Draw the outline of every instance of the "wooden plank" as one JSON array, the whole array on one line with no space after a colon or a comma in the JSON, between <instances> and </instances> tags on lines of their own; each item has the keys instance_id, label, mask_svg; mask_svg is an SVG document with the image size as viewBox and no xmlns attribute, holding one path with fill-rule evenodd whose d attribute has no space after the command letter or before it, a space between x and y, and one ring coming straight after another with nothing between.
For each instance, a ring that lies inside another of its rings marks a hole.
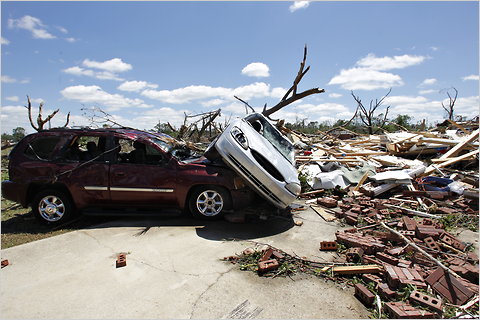
<instances>
[{"instance_id":1,"label":"wooden plank","mask_svg":"<svg viewBox=\"0 0 480 320\"><path fill-rule=\"evenodd\" d=\"M440 159L445 159L454 156L464 148L464 146L468 144L477 139L480 131L480 129L477 129L471 134L462 142L458 144L440 157Z\"/></svg>"},{"instance_id":2,"label":"wooden plank","mask_svg":"<svg viewBox=\"0 0 480 320\"><path fill-rule=\"evenodd\" d=\"M377 265L357 265L353 266L334 266L333 268L333 272L339 274L353 274L372 273L377 273L381 272L383 268L381 266Z\"/></svg>"},{"instance_id":3,"label":"wooden plank","mask_svg":"<svg viewBox=\"0 0 480 320\"><path fill-rule=\"evenodd\" d=\"M453 125L458 128L466 134L468 134L468 131L461 125L457 123L452 120L448 119L448 123L449 122Z\"/></svg>"},{"instance_id":4,"label":"wooden plank","mask_svg":"<svg viewBox=\"0 0 480 320\"><path fill-rule=\"evenodd\" d=\"M318 206L312 205L309 206L320 216L326 221L329 222L336 220L336 217L333 215L325 211L324 208Z\"/></svg>"},{"instance_id":5,"label":"wooden plank","mask_svg":"<svg viewBox=\"0 0 480 320\"><path fill-rule=\"evenodd\" d=\"M369 175L370 171L365 172L364 174L356 186L355 186L353 190L356 191L358 191L363 184L365 182Z\"/></svg>"},{"instance_id":6,"label":"wooden plank","mask_svg":"<svg viewBox=\"0 0 480 320\"><path fill-rule=\"evenodd\" d=\"M466 159L470 157L479 153L479 151L478 149L463 155L444 162L442 163L436 164L435 166L431 165L428 167L422 175L428 175L435 171L437 167L438 168L441 168Z\"/></svg>"}]
</instances>

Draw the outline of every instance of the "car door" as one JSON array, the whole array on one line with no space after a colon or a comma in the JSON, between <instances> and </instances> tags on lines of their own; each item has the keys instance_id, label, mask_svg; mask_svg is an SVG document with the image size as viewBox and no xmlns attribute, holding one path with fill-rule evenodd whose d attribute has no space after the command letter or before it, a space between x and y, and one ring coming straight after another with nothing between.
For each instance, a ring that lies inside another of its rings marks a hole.
<instances>
[{"instance_id":1,"label":"car door","mask_svg":"<svg viewBox=\"0 0 480 320\"><path fill-rule=\"evenodd\" d=\"M55 162L58 168L58 180L67 185L74 201L79 208L104 205L110 201L110 197L108 188L109 180L109 171L110 161L106 144L108 137L106 133L82 133L77 135L73 135L67 144L62 150L61 154ZM93 152L91 148L95 144L95 151Z\"/></svg>"},{"instance_id":2,"label":"car door","mask_svg":"<svg viewBox=\"0 0 480 320\"><path fill-rule=\"evenodd\" d=\"M111 201L115 204L119 204L127 206L146 207L174 207L178 206L177 199L175 191L176 171L175 161L150 141L126 137L117 137L114 142L119 146L116 160L111 164L110 171L110 189Z\"/></svg>"}]
</instances>

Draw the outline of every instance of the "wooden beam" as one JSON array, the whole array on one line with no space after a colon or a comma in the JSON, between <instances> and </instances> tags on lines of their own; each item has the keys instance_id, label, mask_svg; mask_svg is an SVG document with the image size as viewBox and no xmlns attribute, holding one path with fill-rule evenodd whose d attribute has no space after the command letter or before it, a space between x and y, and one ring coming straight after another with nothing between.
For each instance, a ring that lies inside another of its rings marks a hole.
<instances>
[{"instance_id":1,"label":"wooden beam","mask_svg":"<svg viewBox=\"0 0 480 320\"><path fill-rule=\"evenodd\" d=\"M459 161L464 160L479 153L478 149L458 157L454 158L453 158L442 163L439 163L435 165L431 165L427 168L423 174L424 175L428 175L435 171L436 169L444 167L450 165Z\"/></svg>"},{"instance_id":2,"label":"wooden beam","mask_svg":"<svg viewBox=\"0 0 480 320\"><path fill-rule=\"evenodd\" d=\"M335 266L332 268L334 273L339 274L355 274L374 273L378 273L382 271L384 267L374 264L376 265L366 265L344 266Z\"/></svg>"},{"instance_id":3,"label":"wooden beam","mask_svg":"<svg viewBox=\"0 0 480 320\"><path fill-rule=\"evenodd\" d=\"M440 159L450 158L450 157L454 156L460 152L465 146L466 145L477 139L480 131L480 129L477 129L472 133L462 142L458 144L440 157Z\"/></svg>"}]
</instances>

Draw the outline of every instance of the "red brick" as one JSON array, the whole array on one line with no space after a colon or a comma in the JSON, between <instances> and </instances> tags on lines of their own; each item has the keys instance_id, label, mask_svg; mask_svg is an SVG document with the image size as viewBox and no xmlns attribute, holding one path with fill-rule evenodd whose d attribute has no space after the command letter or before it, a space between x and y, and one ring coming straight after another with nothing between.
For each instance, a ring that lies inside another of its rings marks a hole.
<instances>
[{"instance_id":1,"label":"red brick","mask_svg":"<svg viewBox=\"0 0 480 320\"><path fill-rule=\"evenodd\" d=\"M390 249L386 251L388 254L393 255L393 256L402 254L404 252L404 248L402 247L397 247Z\"/></svg>"},{"instance_id":2,"label":"red brick","mask_svg":"<svg viewBox=\"0 0 480 320\"><path fill-rule=\"evenodd\" d=\"M435 318L436 314L419 309L413 307L407 303L401 302L388 302L384 305L387 312L392 318L397 319L416 319L431 318Z\"/></svg>"},{"instance_id":3,"label":"red brick","mask_svg":"<svg viewBox=\"0 0 480 320\"><path fill-rule=\"evenodd\" d=\"M391 290L388 285L389 284L383 283L379 283L378 288L378 293L382 299L387 300L391 300L396 299L397 295L395 291Z\"/></svg>"},{"instance_id":4,"label":"red brick","mask_svg":"<svg viewBox=\"0 0 480 320\"><path fill-rule=\"evenodd\" d=\"M375 220L372 220L374 219L367 217L365 217L363 218L366 223L372 225L370 224L375 224Z\"/></svg>"},{"instance_id":5,"label":"red brick","mask_svg":"<svg viewBox=\"0 0 480 320\"><path fill-rule=\"evenodd\" d=\"M377 239L371 236L365 235L360 234L362 233L352 233L336 232L337 242L343 243L349 247L361 247L364 251L364 253L368 254L372 254L376 252L383 251L385 250L386 246Z\"/></svg>"},{"instance_id":6,"label":"red brick","mask_svg":"<svg viewBox=\"0 0 480 320\"><path fill-rule=\"evenodd\" d=\"M273 250L270 246L263 254L261 258L260 257L259 261L265 261L270 260L270 256L271 257L273 253Z\"/></svg>"},{"instance_id":7,"label":"red brick","mask_svg":"<svg viewBox=\"0 0 480 320\"><path fill-rule=\"evenodd\" d=\"M4 260L2 260L1 263L1 268L3 268L9 265L9 261L6 259Z\"/></svg>"},{"instance_id":8,"label":"red brick","mask_svg":"<svg viewBox=\"0 0 480 320\"><path fill-rule=\"evenodd\" d=\"M416 225L417 225L416 221L412 218L405 216L403 216L402 221L404 225L404 228L409 231L415 231Z\"/></svg>"},{"instance_id":9,"label":"red brick","mask_svg":"<svg viewBox=\"0 0 480 320\"><path fill-rule=\"evenodd\" d=\"M415 232L416 237L420 239L424 239L428 237L431 237L438 240L439 236L445 231L442 229L438 229L433 226L429 226L421 225L417 224L417 226Z\"/></svg>"},{"instance_id":10,"label":"red brick","mask_svg":"<svg viewBox=\"0 0 480 320\"><path fill-rule=\"evenodd\" d=\"M356 283L358 284L355 284L355 296L363 303L367 306L371 306L375 300L375 296L374 295L367 287L360 283Z\"/></svg>"},{"instance_id":11,"label":"red brick","mask_svg":"<svg viewBox=\"0 0 480 320\"><path fill-rule=\"evenodd\" d=\"M338 247L337 242L333 241L324 241L320 242L320 250L323 251L336 251Z\"/></svg>"},{"instance_id":12,"label":"red brick","mask_svg":"<svg viewBox=\"0 0 480 320\"><path fill-rule=\"evenodd\" d=\"M459 250L463 251L466 249L466 245L452 235L446 232L442 232L444 233L440 234L440 240L445 243Z\"/></svg>"},{"instance_id":13,"label":"red brick","mask_svg":"<svg viewBox=\"0 0 480 320\"><path fill-rule=\"evenodd\" d=\"M433 250L437 251L441 251L441 249L434 239L432 237L428 237L423 240L425 242L426 246ZM438 255L438 252L437 253Z\"/></svg>"},{"instance_id":14,"label":"red brick","mask_svg":"<svg viewBox=\"0 0 480 320\"><path fill-rule=\"evenodd\" d=\"M395 266L398 264L399 260L399 259L396 258L387 254L382 252L378 252L377 254L376 252L376 257L380 260Z\"/></svg>"},{"instance_id":15,"label":"red brick","mask_svg":"<svg viewBox=\"0 0 480 320\"><path fill-rule=\"evenodd\" d=\"M347 249L346 253L346 257L347 261L352 262L356 262L360 261L362 257L364 252L362 248L358 247L355 247Z\"/></svg>"},{"instance_id":16,"label":"red brick","mask_svg":"<svg viewBox=\"0 0 480 320\"><path fill-rule=\"evenodd\" d=\"M376 284L377 285L382 283L382 279L378 276L374 274L362 274L362 280L367 283L372 282Z\"/></svg>"},{"instance_id":17,"label":"red brick","mask_svg":"<svg viewBox=\"0 0 480 320\"><path fill-rule=\"evenodd\" d=\"M124 254L119 254L118 256L117 254L116 267L117 268L118 268L126 266L126 255Z\"/></svg>"},{"instance_id":18,"label":"red brick","mask_svg":"<svg viewBox=\"0 0 480 320\"><path fill-rule=\"evenodd\" d=\"M365 264L374 264L383 265L381 261L372 256L367 255L363 255L362 258L362 263Z\"/></svg>"},{"instance_id":19,"label":"red brick","mask_svg":"<svg viewBox=\"0 0 480 320\"><path fill-rule=\"evenodd\" d=\"M416 264L422 265L425 266L432 267L436 265L435 262L434 262L419 252L415 252L412 257L412 261Z\"/></svg>"},{"instance_id":20,"label":"red brick","mask_svg":"<svg viewBox=\"0 0 480 320\"><path fill-rule=\"evenodd\" d=\"M426 288L423 277L415 269L409 268L404 268L393 266L387 265L383 265L387 273L387 281L390 287L394 289L403 287L408 284L416 285L418 287L422 288Z\"/></svg>"},{"instance_id":21,"label":"red brick","mask_svg":"<svg viewBox=\"0 0 480 320\"><path fill-rule=\"evenodd\" d=\"M434 297L432 297L428 295L415 290L411 294L409 298L409 300L413 303L417 303L423 306L433 310L439 313L443 313L442 303L441 299L438 299Z\"/></svg>"},{"instance_id":22,"label":"red brick","mask_svg":"<svg viewBox=\"0 0 480 320\"><path fill-rule=\"evenodd\" d=\"M284 259L285 257L280 251L274 250L272 254L276 259Z\"/></svg>"},{"instance_id":23,"label":"red brick","mask_svg":"<svg viewBox=\"0 0 480 320\"><path fill-rule=\"evenodd\" d=\"M354 217L349 215L345 215L345 221L348 225L352 225L353 226L357 225L358 221L358 219Z\"/></svg>"},{"instance_id":24,"label":"red brick","mask_svg":"<svg viewBox=\"0 0 480 320\"><path fill-rule=\"evenodd\" d=\"M436 292L451 303L457 305L462 305L477 293L468 288L458 279L452 276L441 268L437 268L436 270L427 277L426 281L433 289Z\"/></svg>"},{"instance_id":25,"label":"red brick","mask_svg":"<svg viewBox=\"0 0 480 320\"><path fill-rule=\"evenodd\" d=\"M323 197L317 199L317 204L324 206L324 207L333 208L337 207L338 203L338 201L330 197Z\"/></svg>"},{"instance_id":26,"label":"red brick","mask_svg":"<svg viewBox=\"0 0 480 320\"><path fill-rule=\"evenodd\" d=\"M272 259L270 260L262 261L258 263L258 271L261 273L277 269L279 266L279 264L277 260L276 259Z\"/></svg>"},{"instance_id":27,"label":"red brick","mask_svg":"<svg viewBox=\"0 0 480 320\"><path fill-rule=\"evenodd\" d=\"M408 237L412 237L415 236L415 232L414 231L404 230L399 230L401 231L397 231L404 236Z\"/></svg>"}]
</instances>

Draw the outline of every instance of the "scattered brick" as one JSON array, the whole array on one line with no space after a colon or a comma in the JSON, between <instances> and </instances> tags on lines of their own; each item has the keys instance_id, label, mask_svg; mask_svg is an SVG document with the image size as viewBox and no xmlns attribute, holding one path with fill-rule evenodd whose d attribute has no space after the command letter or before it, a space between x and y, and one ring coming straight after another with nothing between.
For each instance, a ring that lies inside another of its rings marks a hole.
<instances>
[{"instance_id":1,"label":"scattered brick","mask_svg":"<svg viewBox=\"0 0 480 320\"><path fill-rule=\"evenodd\" d=\"M358 247L355 247L347 249L346 253L346 257L347 261L352 262L356 262L360 261L362 257L364 252L362 248Z\"/></svg>"},{"instance_id":2,"label":"scattered brick","mask_svg":"<svg viewBox=\"0 0 480 320\"><path fill-rule=\"evenodd\" d=\"M377 254L376 252L376 257L380 260L392 265L396 266L398 263L399 261L400 260L383 252L378 252Z\"/></svg>"},{"instance_id":3,"label":"scattered brick","mask_svg":"<svg viewBox=\"0 0 480 320\"><path fill-rule=\"evenodd\" d=\"M367 306L371 306L374 302L375 298L374 294L364 285L360 283L356 283L358 284L355 284L355 295L361 302Z\"/></svg>"},{"instance_id":4,"label":"scattered brick","mask_svg":"<svg viewBox=\"0 0 480 320\"><path fill-rule=\"evenodd\" d=\"M363 274L361 279L367 283L372 282L376 284L377 285L382 283L382 278L374 274Z\"/></svg>"},{"instance_id":5,"label":"scattered brick","mask_svg":"<svg viewBox=\"0 0 480 320\"><path fill-rule=\"evenodd\" d=\"M338 201L330 197L323 197L317 199L317 204L324 206L328 208L334 208L338 206Z\"/></svg>"},{"instance_id":6,"label":"scattered brick","mask_svg":"<svg viewBox=\"0 0 480 320\"><path fill-rule=\"evenodd\" d=\"M394 256L402 254L404 252L404 248L402 247L396 247L391 249L390 249L386 251L389 254Z\"/></svg>"},{"instance_id":7,"label":"scattered brick","mask_svg":"<svg viewBox=\"0 0 480 320\"><path fill-rule=\"evenodd\" d=\"M320 251L335 251L338 249L338 245L337 242L333 241L324 241L320 242Z\"/></svg>"},{"instance_id":8,"label":"scattered brick","mask_svg":"<svg viewBox=\"0 0 480 320\"><path fill-rule=\"evenodd\" d=\"M452 276L441 268L437 268L436 270L427 277L426 282L431 286L433 290L451 303L457 305L462 305L477 293L468 288L461 282L456 278Z\"/></svg>"},{"instance_id":9,"label":"scattered brick","mask_svg":"<svg viewBox=\"0 0 480 320\"><path fill-rule=\"evenodd\" d=\"M415 285L419 288L426 288L426 285L422 276L418 272L417 270L410 268L404 268L393 266L388 265L384 265L385 270L387 274L387 282L392 289L401 288L409 284Z\"/></svg>"},{"instance_id":10,"label":"scattered brick","mask_svg":"<svg viewBox=\"0 0 480 320\"><path fill-rule=\"evenodd\" d=\"M436 226L417 224L415 232L416 237L420 239L424 239L428 237L431 237L438 240L439 236L445 231L442 229L438 229L434 227Z\"/></svg>"},{"instance_id":11,"label":"scattered brick","mask_svg":"<svg viewBox=\"0 0 480 320\"><path fill-rule=\"evenodd\" d=\"M423 310L415 308L407 303L401 302L388 302L384 305L387 312L392 318L399 319L420 319L435 318L436 314Z\"/></svg>"},{"instance_id":12,"label":"scattered brick","mask_svg":"<svg viewBox=\"0 0 480 320\"><path fill-rule=\"evenodd\" d=\"M387 300L392 300L397 298L397 296L396 291L391 290L388 285L389 284L383 283L379 283L377 289L378 289L378 293L382 299Z\"/></svg>"},{"instance_id":13,"label":"scattered brick","mask_svg":"<svg viewBox=\"0 0 480 320\"><path fill-rule=\"evenodd\" d=\"M443 312L442 303L441 299L436 298L415 290L411 294L409 298L410 302L419 304L425 307L432 309L438 313L442 313Z\"/></svg>"},{"instance_id":14,"label":"scattered brick","mask_svg":"<svg viewBox=\"0 0 480 320\"><path fill-rule=\"evenodd\" d=\"M385 250L386 246L377 239L371 236L365 235L360 234L362 233L352 233L336 232L337 241L346 245L349 247L361 247L364 251L364 253L369 254L373 254L376 252L380 252Z\"/></svg>"},{"instance_id":15,"label":"scattered brick","mask_svg":"<svg viewBox=\"0 0 480 320\"><path fill-rule=\"evenodd\" d=\"M449 233L447 232L442 232L439 237L441 241L459 250L463 251L466 249L466 245Z\"/></svg>"},{"instance_id":16,"label":"scattered brick","mask_svg":"<svg viewBox=\"0 0 480 320\"><path fill-rule=\"evenodd\" d=\"M428 237L424 239L425 244L431 249L437 251L441 251L441 249L434 239L432 237Z\"/></svg>"},{"instance_id":17,"label":"scattered brick","mask_svg":"<svg viewBox=\"0 0 480 320\"><path fill-rule=\"evenodd\" d=\"M403 225L404 223L404 228L409 231L415 231L417 225L416 221L412 218L405 216L403 216L402 219Z\"/></svg>"},{"instance_id":18,"label":"scattered brick","mask_svg":"<svg viewBox=\"0 0 480 320\"><path fill-rule=\"evenodd\" d=\"M9 265L9 261L6 259L4 260L2 260L1 263L1 268L3 268Z\"/></svg>"},{"instance_id":19,"label":"scattered brick","mask_svg":"<svg viewBox=\"0 0 480 320\"><path fill-rule=\"evenodd\" d=\"M125 267L126 265L126 254L119 254L118 256L117 254L116 267L116 268Z\"/></svg>"},{"instance_id":20,"label":"scattered brick","mask_svg":"<svg viewBox=\"0 0 480 320\"><path fill-rule=\"evenodd\" d=\"M273 253L273 250L270 246L264 253L260 259L258 260L261 261L265 261L270 260L270 256L271 257Z\"/></svg>"},{"instance_id":21,"label":"scattered brick","mask_svg":"<svg viewBox=\"0 0 480 320\"><path fill-rule=\"evenodd\" d=\"M277 260L275 259L270 259L272 260L260 261L258 264L258 271L261 273L273 270L276 270L279 266L279 264Z\"/></svg>"}]
</instances>

